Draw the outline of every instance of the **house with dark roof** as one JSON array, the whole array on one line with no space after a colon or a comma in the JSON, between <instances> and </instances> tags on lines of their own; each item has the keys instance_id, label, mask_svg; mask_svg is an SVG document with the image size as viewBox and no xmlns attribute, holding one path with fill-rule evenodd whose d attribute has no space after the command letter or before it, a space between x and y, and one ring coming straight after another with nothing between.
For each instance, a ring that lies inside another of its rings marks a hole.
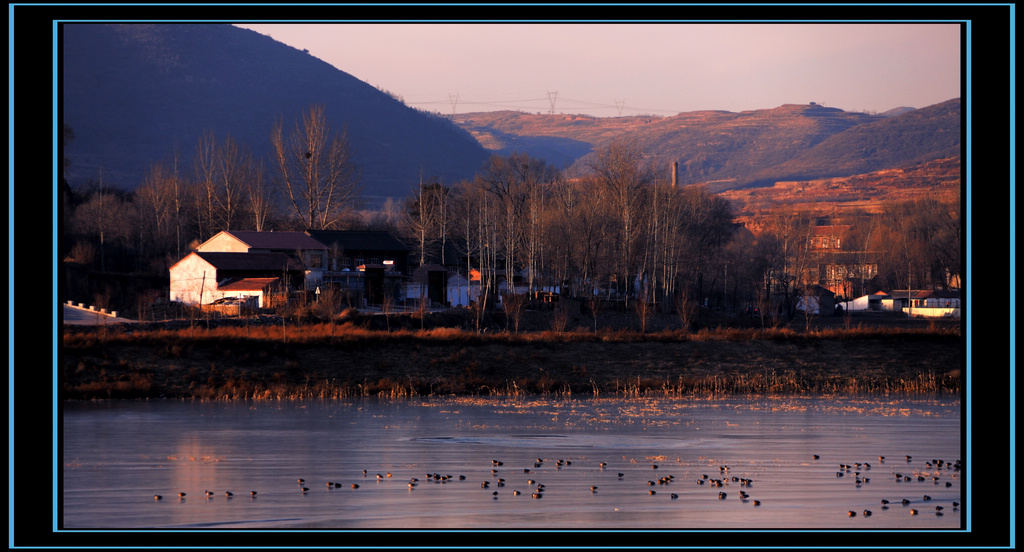
<instances>
[{"instance_id":1,"label":"house with dark roof","mask_svg":"<svg viewBox=\"0 0 1024 552\"><path fill-rule=\"evenodd\" d=\"M307 287L313 287L322 277L322 272L326 269L328 247L303 232L281 232L271 231L267 232L247 231L221 231L197 247L195 251L204 252L276 253L287 254L305 267Z\"/></svg>"},{"instance_id":2,"label":"house with dark roof","mask_svg":"<svg viewBox=\"0 0 1024 552\"><path fill-rule=\"evenodd\" d=\"M260 279L259 289L266 290L277 284L282 290L302 288L304 280L304 266L290 256L282 253L218 252L195 251L189 254L170 267L170 300L187 304L209 304L226 297L237 297L244 298L257 295L254 289L246 293L245 287L256 286L256 279Z\"/></svg>"},{"instance_id":3,"label":"house with dark roof","mask_svg":"<svg viewBox=\"0 0 1024 552\"><path fill-rule=\"evenodd\" d=\"M328 261L320 282L323 286L332 286L369 304L381 303L386 298L399 302L404 301L404 281L409 275L409 247L389 232L383 231L351 231L307 230L308 235L328 248Z\"/></svg>"},{"instance_id":4,"label":"house with dark roof","mask_svg":"<svg viewBox=\"0 0 1024 552\"><path fill-rule=\"evenodd\" d=\"M396 271L404 275L408 275L410 247L387 231L353 231L307 230L306 235L324 245L329 253L328 271L356 270L361 266L387 266L390 271Z\"/></svg>"},{"instance_id":5,"label":"house with dark roof","mask_svg":"<svg viewBox=\"0 0 1024 552\"><path fill-rule=\"evenodd\" d=\"M170 300L191 304L208 304L228 296L258 302L261 307L267 307L265 298L275 291L299 290L320 293L323 286L339 290L348 302L355 304L380 303L387 297L399 301L404 300L404 280L409 274L409 247L388 232L358 231L260 232L237 231L222 231L196 247L194 251L170 268Z\"/></svg>"}]
</instances>

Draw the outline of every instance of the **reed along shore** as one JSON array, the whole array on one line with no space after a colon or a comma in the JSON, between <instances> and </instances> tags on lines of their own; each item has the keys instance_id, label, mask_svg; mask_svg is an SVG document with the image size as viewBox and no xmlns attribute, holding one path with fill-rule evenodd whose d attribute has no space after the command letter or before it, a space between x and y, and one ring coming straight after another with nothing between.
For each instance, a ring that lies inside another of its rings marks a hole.
<instances>
[{"instance_id":1,"label":"reed along shore","mask_svg":"<svg viewBox=\"0 0 1024 552\"><path fill-rule=\"evenodd\" d=\"M502 396L543 395L589 397L626 396L822 395L826 396L943 394L957 397L963 389L964 347L959 328L844 328L802 332L789 329L705 329L695 332L586 331L480 332L464 329L370 329L349 324L283 324L216 327L192 322L188 327L155 329L131 328L63 329L58 362L59 396L65 400L145 399L264 400L369 397L402 398L425 396Z\"/></svg>"}]
</instances>

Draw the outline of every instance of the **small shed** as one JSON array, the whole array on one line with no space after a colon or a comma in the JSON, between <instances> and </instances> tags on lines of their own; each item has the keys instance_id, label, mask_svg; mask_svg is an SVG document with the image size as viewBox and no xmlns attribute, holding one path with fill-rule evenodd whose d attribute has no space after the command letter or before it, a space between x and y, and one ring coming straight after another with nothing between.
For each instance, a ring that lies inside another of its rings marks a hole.
<instances>
[{"instance_id":1,"label":"small shed","mask_svg":"<svg viewBox=\"0 0 1024 552\"><path fill-rule=\"evenodd\" d=\"M424 297L428 298L431 304L445 305L449 302L448 293L448 271L445 267L438 264L427 264L414 269L410 286L412 288L416 288L416 297Z\"/></svg>"},{"instance_id":2,"label":"small shed","mask_svg":"<svg viewBox=\"0 0 1024 552\"><path fill-rule=\"evenodd\" d=\"M883 310L882 302L886 299L891 299L889 294L883 291L879 291L873 294L866 295L847 301L840 302L843 309L849 311L879 311Z\"/></svg>"},{"instance_id":3,"label":"small shed","mask_svg":"<svg viewBox=\"0 0 1024 552\"><path fill-rule=\"evenodd\" d=\"M819 285L809 285L803 291L797 299L797 303L796 310L810 314L831 315L835 313L835 294L830 290Z\"/></svg>"}]
</instances>

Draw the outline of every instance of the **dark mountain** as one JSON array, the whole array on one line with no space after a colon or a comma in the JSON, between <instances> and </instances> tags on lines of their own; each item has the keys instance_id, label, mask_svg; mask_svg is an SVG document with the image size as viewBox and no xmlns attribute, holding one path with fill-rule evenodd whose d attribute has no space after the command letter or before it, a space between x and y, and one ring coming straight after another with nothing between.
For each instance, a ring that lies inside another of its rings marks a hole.
<instances>
[{"instance_id":1,"label":"dark mountain","mask_svg":"<svg viewBox=\"0 0 1024 552\"><path fill-rule=\"evenodd\" d=\"M411 109L389 95L312 56L252 31L222 24L67 24L62 26L62 117L75 133L64 154L71 162L67 176L72 185L102 176L106 183L129 189L137 185L152 162L171 159L177 147L181 163L190 164L197 139L210 130L219 141L229 136L269 162L270 130L279 119L287 130L311 104L323 104L332 132L346 131L368 203L377 204L385 197L405 197L421 176L436 176L447 182L473 177L490 153L446 118Z\"/></svg>"},{"instance_id":2,"label":"dark mountain","mask_svg":"<svg viewBox=\"0 0 1024 552\"><path fill-rule=\"evenodd\" d=\"M673 162L677 162L680 184L707 183L713 191L769 185L777 181L846 176L867 172L911 166L921 162L960 155L960 99L955 99L917 110L893 110L894 115L871 115L811 104L801 105L789 104L771 109L739 112L711 111L681 113L671 117L633 117L601 118L579 115L539 115L514 112L474 113L457 116L455 122L473 134L488 148L501 154L518 151L549 160L559 166L587 166L595 152L614 140L636 139L650 158L665 167L666 176Z\"/></svg>"}]
</instances>

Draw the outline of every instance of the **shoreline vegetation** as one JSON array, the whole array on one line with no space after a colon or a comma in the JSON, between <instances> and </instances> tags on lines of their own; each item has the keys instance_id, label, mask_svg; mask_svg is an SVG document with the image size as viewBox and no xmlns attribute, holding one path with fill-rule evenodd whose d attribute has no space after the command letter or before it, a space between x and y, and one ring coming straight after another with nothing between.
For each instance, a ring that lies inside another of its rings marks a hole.
<instances>
[{"instance_id":1,"label":"shoreline vegetation","mask_svg":"<svg viewBox=\"0 0 1024 552\"><path fill-rule=\"evenodd\" d=\"M963 388L964 348L959 324L886 324L803 327L707 327L694 331L666 328L644 331L633 329L594 329L514 331L490 328L486 331L444 326L427 327L411 318L382 320L379 315L331 322L285 320L179 321L175 323L63 328L57 370L60 400L159 399L244 400L285 400L322 398L464 396L511 397L542 395L561 397L657 397L700 398L742 395L854 396L861 395L959 395Z\"/></svg>"}]
</instances>

